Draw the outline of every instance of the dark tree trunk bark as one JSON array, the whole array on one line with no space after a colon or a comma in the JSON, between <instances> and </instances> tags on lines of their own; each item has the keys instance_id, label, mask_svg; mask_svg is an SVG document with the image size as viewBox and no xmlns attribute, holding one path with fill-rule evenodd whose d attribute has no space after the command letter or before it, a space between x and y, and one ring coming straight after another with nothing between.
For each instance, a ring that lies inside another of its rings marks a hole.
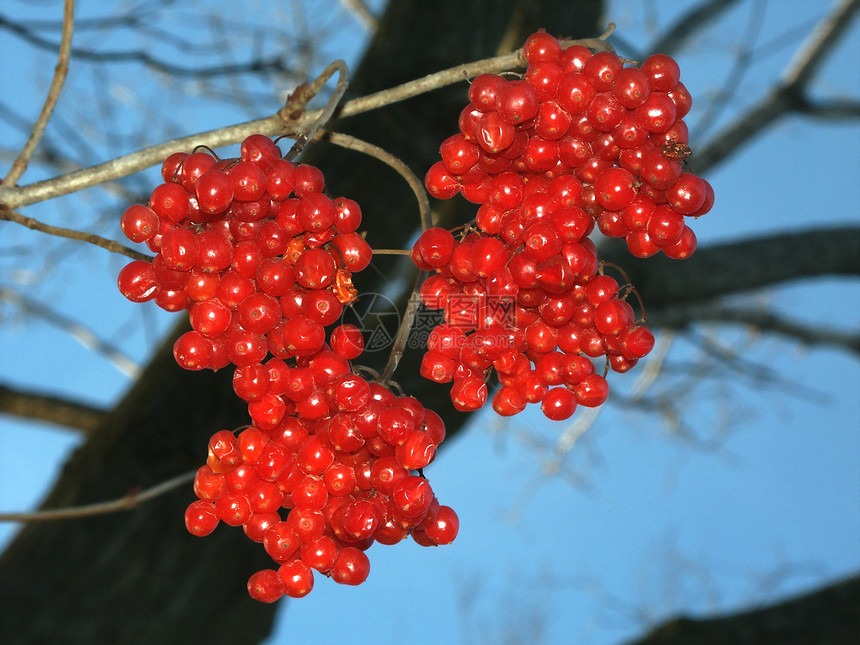
<instances>
[{"instance_id":1,"label":"dark tree trunk bark","mask_svg":"<svg viewBox=\"0 0 860 645\"><path fill-rule=\"evenodd\" d=\"M272 562L259 546L249 541L240 530L222 527L205 539L192 538L183 527L183 510L194 497L189 487L147 502L134 511L68 521L27 524L0 559L0 642L20 645L42 643L84 644L103 643L249 643L262 641L271 630L275 607L251 601L244 587L250 574ZM186 372L175 366L168 341L132 389L70 459L43 507L50 508L73 506L120 497L139 487L150 486L205 463L207 438L217 430L247 424L247 411L232 392L230 369L215 374ZM350 94L361 95L461 63L514 48L540 26L571 37L591 36L600 31L597 22L601 1L449 0L431 2L401 0L391 3L353 81ZM308 150L305 160L321 166L331 190L362 203L370 240L376 247L405 248L417 225L415 200L401 179L374 161L321 144ZM465 84L353 118L337 127L386 148L406 161L420 175L436 158L439 142L454 132L465 94ZM419 379L412 356L396 374L404 388L432 405L434 400L446 402L440 409L453 433L466 418L455 414L443 391L430 392ZM403 263L379 261L358 283L363 292L378 292L404 273ZM449 213L464 222L474 216Z\"/></svg>"}]
</instances>

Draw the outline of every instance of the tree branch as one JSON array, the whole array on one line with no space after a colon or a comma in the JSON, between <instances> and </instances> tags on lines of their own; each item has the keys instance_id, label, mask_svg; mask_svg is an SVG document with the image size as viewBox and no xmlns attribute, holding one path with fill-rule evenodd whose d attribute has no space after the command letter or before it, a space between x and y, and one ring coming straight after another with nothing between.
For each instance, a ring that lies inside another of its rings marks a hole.
<instances>
[{"instance_id":1,"label":"tree branch","mask_svg":"<svg viewBox=\"0 0 860 645\"><path fill-rule=\"evenodd\" d=\"M809 100L798 101L795 110L806 116L828 120L843 120L857 119L860 115L860 101L849 99L844 99L836 98L834 99L813 101Z\"/></svg>"},{"instance_id":2,"label":"tree branch","mask_svg":"<svg viewBox=\"0 0 860 645\"><path fill-rule=\"evenodd\" d=\"M816 27L797 51L781 76L781 80L751 109L741 114L735 122L713 137L708 144L696 152L692 160L696 172L701 174L724 160L775 123L781 118L805 103L806 85L847 28L853 15L860 6L860 0L839 0L831 11Z\"/></svg>"},{"instance_id":3,"label":"tree branch","mask_svg":"<svg viewBox=\"0 0 860 645\"><path fill-rule=\"evenodd\" d=\"M402 160L381 148L352 136L337 132L325 130L321 130L316 138L349 149L364 153L375 158L388 165L403 177L415 194L419 209L419 221L423 231L433 226L431 216L429 198L423 183ZM404 254L408 255L411 251L403 250L395 250L397 254ZM374 253L386 252L378 250L374 249Z\"/></svg>"},{"instance_id":4,"label":"tree branch","mask_svg":"<svg viewBox=\"0 0 860 645\"><path fill-rule=\"evenodd\" d=\"M101 339L89 328L78 322L29 297L17 290L0 285L0 301L5 301L17 305L25 312L41 319L67 333L75 340L86 348L105 358L119 371L130 378L137 378L140 374L141 369L139 365L125 354L116 346Z\"/></svg>"},{"instance_id":5,"label":"tree branch","mask_svg":"<svg viewBox=\"0 0 860 645\"><path fill-rule=\"evenodd\" d=\"M678 18L650 47L651 52L671 55L683 49L704 29L711 25L720 15L733 7L740 0L705 0L699 5L690 9Z\"/></svg>"},{"instance_id":6,"label":"tree branch","mask_svg":"<svg viewBox=\"0 0 860 645\"><path fill-rule=\"evenodd\" d=\"M684 262L683 270L679 272L677 262L661 255L643 260L630 257L623 243L601 246L601 257L623 267L647 306L649 323L655 327L665 325L667 310L705 303L723 296L752 291L798 279L822 276L860 276L860 226L849 225L840 227L820 228L769 235L700 248Z\"/></svg>"},{"instance_id":7,"label":"tree branch","mask_svg":"<svg viewBox=\"0 0 860 645\"><path fill-rule=\"evenodd\" d=\"M216 65L201 67L184 67L155 57L146 50L102 51L80 48L70 48L69 57L79 60L100 63L135 62L160 72L176 77L191 77L196 79L238 75L252 73L265 73L269 72L292 73L292 69L286 64L282 52L273 56L256 58L245 62L226 65ZM39 48L53 51L57 49L57 44L40 36L30 29L5 17L0 14L0 28L15 34L30 44ZM135 24L133 20L130 24Z\"/></svg>"},{"instance_id":8,"label":"tree branch","mask_svg":"<svg viewBox=\"0 0 860 645\"><path fill-rule=\"evenodd\" d=\"M67 228L49 225L30 217L25 216L8 208L0 203L0 220L10 221L33 230L59 237L81 241L103 248L111 252L120 254L135 259L150 261L152 257L112 240L93 234Z\"/></svg>"},{"instance_id":9,"label":"tree branch","mask_svg":"<svg viewBox=\"0 0 860 645\"><path fill-rule=\"evenodd\" d=\"M824 328L820 325L808 325L798 321L794 321L770 311L730 307L717 304L713 305L694 306L682 308L663 315L660 319L663 325L672 328L681 328L693 322L714 322L743 324L764 332L772 332L788 337L805 345L832 345L839 349L850 351L860 355L860 335L833 329Z\"/></svg>"},{"instance_id":10,"label":"tree branch","mask_svg":"<svg viewBox=\"0 0 860 645\"><path fill-rule=\"evenodd\" d=\"M46 509L34 512L0 512L0 522L21 522L25 523L77 519L121 511L134 510L142 503L174 490L193 481L196 474L196 469L169 479L163 482L141 491L132 490L127 494L117 499L80 506L52 509Z\"/></svg>"},{"instance_id":11,"label":"tree branch","mask_svg":"<svg viewBox=\"0 0 860 645\"><path fill-rule=\"evenodd\" d=\"M27 391L0 384L0 413L36 421L41 421L68 428L81 431L86 434L91 433L105 417L105 411L101 409L64 398L42 393Z\"/></svg>"},{"instance_id":12,"label":"tree branch","mask_svg":"<svg viewBox=\"0 0 860 645\"><path fill-rule=\"evenodd\" d=\"M24 147L3 180L1 185L14 186L25 171L50 119L67 75L69 66L69 58L74 22L74 0L65 0L61 41L53 78L41 112Z\"/></svg>"},{"instance_id":13,"label":"tree branch","mask_svg":"<svg viewBox=\"0 0 860 645\"><path fill-rule=\"evenodd\" d=\"M303 113L292 120L285 121L282 112L267 117L183 137L145 148L97 165L54 178L19 187L0 187L0 205L11 209L43 201L74 192L129 175L160 163L171 153L203 145L213 149L237 143L251 134L260 133L270 136L284 135L292 131L304 131L324 114L321 109ZM447 69L404 84L344 103L336 115L341 118L352 116L395 103L462 81L467 77L473 77L483 73L496 73L525 65L519 50L508 54L479 60ZM603 39L592 38L565 42L569 45L577 43L592 47L609 47Z\"/></svg>"}]
</instances>

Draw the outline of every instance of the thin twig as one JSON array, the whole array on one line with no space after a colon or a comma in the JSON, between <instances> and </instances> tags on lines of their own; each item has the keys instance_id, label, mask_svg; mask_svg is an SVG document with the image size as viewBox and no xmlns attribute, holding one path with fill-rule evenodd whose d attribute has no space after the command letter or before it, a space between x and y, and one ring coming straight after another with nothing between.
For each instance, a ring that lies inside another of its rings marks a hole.
<instances>
[{"instance_id":1,"label":"thin twig","mask_svg":"<svg viewBox=\"0 0 860 645\"><path fill-rule=\"evenodd\" d=\"M402 160L382 148L347 134L321 130L317 138L329 141L336 145L370 155L389 165L403 177L413 191L418 201L420 222L423 230L433 227L432 223L429 198L422 182Z\"/></svg>"},{"instance_id":2,"label":"thin twig","mask_svg":"<svg viewBox=\"0 0 860 645\"><path fill-rule=\"evenodd\" d=\"M141 366L125 354L117 347L101 339L90 329L78 322L54 310L14 289L0 285L0 301L5 301L16 305L29 314L36 316L68 333L75 340L89 350L93 351L107 359L116 369L131 379L137 378L141 372Z\"/></svg>"},{"instance_id":3,"label":"thin twig","mask_svg":"<svg viewBox=\"0 0 860 645\"><path fill-rule=\"evenodd\" d=\"M373 248L373 255L411 255L410 251L402 249L379 249Z\"/></svg>"},{"instance_id":4,"label":"thin twig","mask_svg":"<svg viewBox=\"0 0 860 645\"><path fill-rule=\"evenodd\" d=\"M178 476L139 492L132 492L120 498L108 501L79 506L30 512L22 512L0 513L0 522L29 522L62 520L95 516L119 511L132 510L144 502L171 491L192 481L196 474L196 470Z\"/></svg>"},{"instance_id":5,"label":"thin twig","mask_svg":"<svg viewBox=\"0 0 860 645\"><path fill-rule=\"evenodd\" d=\"M419 271L409 298L407 308L402 319L396 335L393 347L388 360L384 368L381 373L381 382L385 382L389 381L399 362L407 345L413 322L420 305L420 300L418 293L421 285L428 274L426 271Z\"/></svg>"},{"instance_id":6,"label":"thin twig","mask_svg":"<svg viewBox=\"0 0 860 645\"><path fill-rule=\"evenodd\" d=\"M321 90L327 80L336 72L338 73L338 80L334 91L325 107L307 130L297 137L296 142L284 157L288 160L293 160L300 154L309 141L313 139L316 134L332 117L348 86L349 80L349 70L345 62L339 59L328 65L318 77L301 95L301 100L306 103ZM285 124L289 124L293 119L296 112L296 105L289 101L278 114L284 119Z\"/></svg>"},{"instance_id":7,"label":"thin twig","mask_svg":"<svg viewBox=\"0 0 860 645\"><path fill-rule=\"evenodd\" d=\"M81 241L98 246L112 252L120 254L138 260L152 261L152 257L125 246L113 240L107 239L97 235L67 228L49 225L6 208L0 205L0 220L10 221L34 230L59 237Z\"/></svg>"},{"instance_id":8,"label":"thin twig","mask_svg":"<svg viewBox=\"0 0 860 645\"><path fill-rule=\"evenodd\" d=\"M286 124L284 117L291 118L289 114L278 113L271 116L175 139L134 152L97 165L24 186L0 187L0 205L15 208L47 200L121 178L162 163L169 154L203 144L216 148L238 143L251 134L258 133L275 136L303 130L319 118L323 111L317 110L302 113ZM510 53L450 68L404 84L344 103L339 112L339 117L352 116L401 101L424 93L463 81L464 77L473 77L483 73L496 73L524 65L520 51ZM563 45L583 44L591 47L601 43L604 50L609 44L596 38L574 41L564 41Z\"/></svg>"},{"instance_id":9,"label":"thin twig","mask_svg":"<svg viewBox=\"0 0 860 645\"><path fill-rule=\"evenodd\" d=\"M341 0L341 3L347 11L355 17L358 22L362 24L366 31L372 33L376 31L378 27L378 22L376 18L370 11L364 2L360 0Z\"/></svg>"},{"instance_id":10,"label":"thin twig","mask_svg":"<svg viewBox=\"0 0 860 645\"><path fill-rule=\"evenodd\" d=\"M2 182L6 186L14 186L25 171L52 115L68 72L74 21L74 0L65 0L61 40L57 62L50 87L40 114L25 145Z\"/></svg>"}]
</instances>

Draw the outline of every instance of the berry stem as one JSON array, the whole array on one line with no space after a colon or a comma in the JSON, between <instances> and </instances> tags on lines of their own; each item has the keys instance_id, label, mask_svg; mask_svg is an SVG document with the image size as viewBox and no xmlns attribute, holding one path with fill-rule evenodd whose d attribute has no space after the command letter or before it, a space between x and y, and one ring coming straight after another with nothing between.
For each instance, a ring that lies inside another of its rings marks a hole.
<instances>
[{"instance_id":1,"label":"berry stem","mask_svg":"<svg viewBox=\"0 0 860 645\"><path fill-rule=\"evenodd\" d=\"M429 273L425 271L419 271L405 312L400 324L389 359L381 373L381 382L384 383L388 382L396 368L402 356L407 344L410 331L416 314L420 305L420 299L417 295L421 285Z\"/></svg>"},{"instance_id":2,"label":"berry stem","mask_svg":"<svg viewBox=\"0 0 860 645\"><path fill-rule=\"evenodd\" d=\"M374 255L410 255L410 251L401 249L375 249L374 247L373 252Z\"/></svg>"},{"instance_id":3,"label":"berry stem","mask_svg":"<svg viewBox=\"0 0 860 645\"><path fill-rule=\"evenodd\" d=\"M387 164L401 175L412 189L418 201L420 220L423 231L433 226L431 218L429 198L422 182L403 161L394 155L382 148L347 134L324 130L320 130L317 134L317 138L329 141L334 144L342 147L367 154Z\"/></svg>"}]
</instances>

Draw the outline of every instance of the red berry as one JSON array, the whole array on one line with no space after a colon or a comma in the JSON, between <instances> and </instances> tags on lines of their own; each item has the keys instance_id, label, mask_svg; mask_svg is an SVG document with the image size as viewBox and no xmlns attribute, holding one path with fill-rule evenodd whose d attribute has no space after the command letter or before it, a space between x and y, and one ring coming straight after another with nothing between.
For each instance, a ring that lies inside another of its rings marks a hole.
<instances>
[{"instance_id":1,"label":"red berry","mask_svg":"<svg viewBox=\"0 0 860 645\"><path fill-rule=\"evenodd\" d=\"M201 500L197 500L189 505L185 512L185 524L188 531L194 536L201 537L211 534L217 526L219 522L219 517L214 504L212 502Z\"/></svg>"},{"instance_id":2,"label":"red berry","mask_svg":"<svg viewBox=\"0 0 860 645\"><path fill-rule=\"evenodd\" d=\"M345 547L340 550L335 563L330 572L332 579L341 584L354 585L358 585L362 583L367 579L370 569L370 565L369 560L364 552L354 547Z\"/></svg>"},{"instance_id":3,"label":"red berry","mask_svg":"<svg viewBox=\"0 0 860 645\"><path fill-rule=\"evenodd\" d=\"M459 531L459 519L455 511L448 506L441 505L434 521L427 525L424 530L428 538L438 545L446 545L452 543L457 536Z\"/></svg>"},{"instance_id":4,"label":"red berry","mask_svg":"<svg viewBox=\"0 0 860 645\"><path fill-rule=\"evenodd\" d=\"M313 589L314 581L313 572L310 567L300 560L291 560L281 565L278 571L279 577L282 578L284 594L293 598L300 598L306 596Z\"/></svg>"},{"instance_id":5,"label":"red berry","mask_svg":"<svg viewBox=\"0 0 860 645\"><path fill-rule=\"evenodd\" d=\"M159 288L155 278L155 272L152 264L143 260L134 260L125 266L119 273L117 281L119 292L132 302L144 302L155 297Z\"/></svg>"},{"instance_id":6,"label":"red berry","mask_svg":"<svg viewBox=\"0 0 860 645\"><path fill-rule=\"evenodd\" d=\"M189 331L180 336L174 343L173 351L174 357L179 366L188 370L201 370L209 366L212 356L213 350L211 341L200 333L195 331Z\"/></svg>"},{"instance_id":7,"label":"red berry","mask_svg":"<svg viewBox=\"0 0 860 645\"><path fill-rule=\"evenodd\" d=\"M267 603L273 603L282 597L284 593L284 583L278 572L272 569L267 569L257 572L251 576L247 584L249 595L256 600Z\"/></svg>"}]
</instances>

